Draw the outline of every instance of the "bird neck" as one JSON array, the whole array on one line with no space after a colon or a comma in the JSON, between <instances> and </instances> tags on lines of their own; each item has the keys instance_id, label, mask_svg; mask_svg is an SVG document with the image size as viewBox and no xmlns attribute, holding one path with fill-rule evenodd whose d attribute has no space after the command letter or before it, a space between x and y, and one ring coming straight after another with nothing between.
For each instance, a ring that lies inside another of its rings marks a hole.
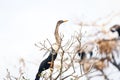
<instances>
[{"instance_id":1,"label":"bird neck","mask_svg":"<svg viewBox=\"0 0 120 80\"><path fill-rule=\"evenodd\" d=\"M57 24L56 26L55 33L54 33L57 45L60 45L61 43L61 39L58 31L59 29L60 24Z\"/></svg>"}]
</instances>

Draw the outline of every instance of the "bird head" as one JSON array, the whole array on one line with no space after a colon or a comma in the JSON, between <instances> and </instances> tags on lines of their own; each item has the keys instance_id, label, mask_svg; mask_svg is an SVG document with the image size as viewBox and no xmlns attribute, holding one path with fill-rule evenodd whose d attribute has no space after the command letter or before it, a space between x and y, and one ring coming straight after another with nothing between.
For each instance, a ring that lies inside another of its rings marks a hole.
<instances>
[{"instance_id":1,"label":"bird head","mask_svg":"<svg viewBox=\"0 0 120 80\"><path fill-rule=\"evenodd\" d=\"M57 24L61 24L68 21L69 20L60 20L57 22Z\"/></svg>"}]
</instances>

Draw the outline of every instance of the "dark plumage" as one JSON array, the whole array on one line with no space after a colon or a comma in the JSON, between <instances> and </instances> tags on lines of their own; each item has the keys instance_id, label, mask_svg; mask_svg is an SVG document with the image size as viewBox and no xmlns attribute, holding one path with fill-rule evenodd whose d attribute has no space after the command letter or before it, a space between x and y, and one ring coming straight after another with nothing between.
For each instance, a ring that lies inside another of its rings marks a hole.
<instances>
[{"instance_id":1,"label":"dark plumage","mask_svg":"<svg viewBox=\"0 0 120 80\"><path fill-rule=\"evenodd\" d=\"M120 38L120 25L115 25L113 26L109 29L113 32L117 31Z\"/></svg>"},{"instance_id":2,"label":"dark plumage","mask_svg":"<svg viewBox=\"0 0 120 80\"><path fill-rule=\"evenodd\" d=\"M90 53L90 58L93 56L93 52L91 50Z\"/></svg>"},{"instance_id":3,"label":"dark plumage","mask_svg":"<svg viewBox=\"0 0 120 80\"><path fill-rule=\"evenodd\" d=\"M82 61L86 56L86 54L83 50L83 52L80 53L80 51L78 54Z\"/></svg>"},{"instance_id":4,"label":"dark plumage","mask_svg":"<svg viewBox=\"0 0 120 80\"><path fill-rule=\"evenodd\" d=\"M51 65L53 65L52 62L53 61L56 59L57 55L58 54L54 52L56 51L52 50L47 58L41 62L38 72L36 76L35 80L39 80L42 70L43 71L50 68ZM54 53L54 54L53 55L53 53Z\"/></svg>"}]
</instances>

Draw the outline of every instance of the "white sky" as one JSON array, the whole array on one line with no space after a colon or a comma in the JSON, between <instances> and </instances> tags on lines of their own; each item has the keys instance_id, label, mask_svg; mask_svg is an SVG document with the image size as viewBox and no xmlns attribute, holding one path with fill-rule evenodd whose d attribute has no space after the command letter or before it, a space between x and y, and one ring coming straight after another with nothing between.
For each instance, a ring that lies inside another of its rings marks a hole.
<instances>
[{"instance_id":1,"label":"white sky","mask_svg":"<svg viewBox=\"0 0 120 80\"><path fill-rule=\"evenodd\" d=\"M58 20L63 19L67 19L70 21L62 26L71 26L69 27L72 28L71 25L74 18L81 17L82 15L87 17L88 20L92 20L102 16L104 16L108 14L113 11L115 12L119 12L120 10L120 1L118 0L0 0L0 60L1 58L0 65L1 68L1 65L6 65L4 66L11 64L15 57L16 58L23 57L28 59L26 60L31 60L31 58L33 62L36 56L36 60L37 59L40 57L35 55L39 53L39 52L37 48L34 45L34 43L41 41L42 41L47 38L49 38L52 40L54 37L53 33L54 31L55 25L57 21ZM68 33L72 32L73 29L70 30L67 30ZM68 27L67 28L64 29L68 29ZM63 29L65 28L60 28Z\"/></svg>"}]
</instances>

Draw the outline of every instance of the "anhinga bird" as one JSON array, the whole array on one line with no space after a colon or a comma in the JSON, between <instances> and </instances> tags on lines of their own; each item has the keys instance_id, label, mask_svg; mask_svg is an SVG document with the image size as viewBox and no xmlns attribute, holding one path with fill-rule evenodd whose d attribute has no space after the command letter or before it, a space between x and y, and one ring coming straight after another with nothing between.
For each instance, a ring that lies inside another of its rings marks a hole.
<instances>
[{"instance_id":1,"label":"anhinga bird","mask_svg":"<svg viewBox=\"0 0 120 80\"><path fill-rule=\"evenodd\" d=\"M115 25L113 26L109 29L113 32L117 31L120 38L120 25Z\"/></svg>"},{"instance_id":2,"label":"anhinga bird","mask_svg":"<svg viewBox=\"0 0 120 80\"><path fill-rule=\"evenodd\" d=\"M49 55L46 59L42 61L39 67L38 73L37 74L35 80L39 80L40 76L42 72L43 71L50 68L53 68L54 62L55 58L56 60L58 50L60 49L61 43L61 39L58 32L60 24L65 23L63 22L67 22L67 20L59 20L56 25L56 28L54 33L56 41L55 45L53 47L52 45L52 50Z\"/></svg>"}]
</instances>

